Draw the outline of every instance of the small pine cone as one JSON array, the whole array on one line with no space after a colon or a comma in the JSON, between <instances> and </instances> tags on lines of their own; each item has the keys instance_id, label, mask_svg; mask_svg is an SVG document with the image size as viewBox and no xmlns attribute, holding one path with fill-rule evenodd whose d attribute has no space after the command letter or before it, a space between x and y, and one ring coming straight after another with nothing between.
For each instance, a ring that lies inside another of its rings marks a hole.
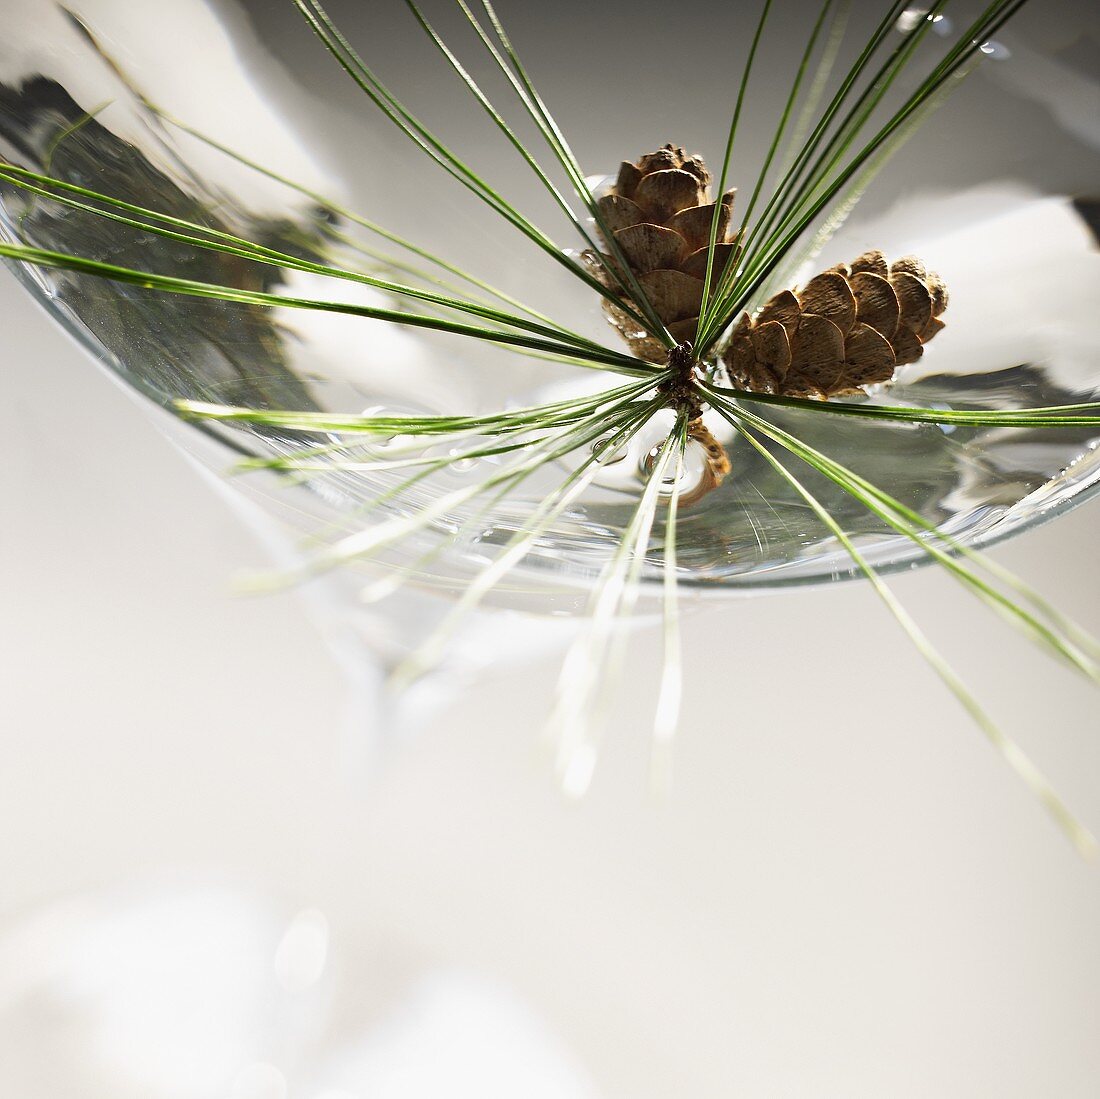
<instances>
[{"instance_id":1,"label":"small pine cone","mask_svg":"<svg viewBox=\"0 0 1100 1099\"><path fill-rule=\"evenodd\" d=\"M701 307L711 230L715 208L710 189L711 177L702 159L669 145L633 163L623 162L614 186L598 202L599 214L654 310L679 344L694 337ZM621 310L605 300L604 311L637 356L662 363L668 350ZM732 239L731 217L735 190L725 192L720 203L713 278L717 278L738 249ZM588 252L585 257L592 272L627 301L631 296L614 282L596 255ZM612 256L604 256L602 260L616 270L618 264Z\"/></svg>"},{"instance_id":2,"label":"small pine cone","mask_svg":"<svg viewBox=\"0 0 1100 1099\"><path fill-rule=\"evenodd\" d=\"M815 277L798 292L784 291L771 298L752 319L746 313L735 328L723 358L735 384L756 392L825 399L862 392L867 386L892 380L898 366L914 362L923 355L923 345L945 326L939 318L948 302L945 284L918 259L909 255L889 265L881 252L871 250L848 265L841 264Z\"/></svg>"}]
</instances>

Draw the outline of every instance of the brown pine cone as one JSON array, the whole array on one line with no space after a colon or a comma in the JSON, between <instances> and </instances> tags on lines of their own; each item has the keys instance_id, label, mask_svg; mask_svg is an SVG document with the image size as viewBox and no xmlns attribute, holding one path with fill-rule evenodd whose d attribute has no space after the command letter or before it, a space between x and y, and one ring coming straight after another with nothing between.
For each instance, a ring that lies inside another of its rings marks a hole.
<instances>
[{"instance_id":1,"label":"brown pine cone","mask_svg":"<svg viewBox=\"0 0 1100 1099\"><path fill-rule=\"evenodd\" d=\"M687 156L682 149L668 145L634 163L623 162L614 186L598 202L601 217L651 305L678 343L694 338L700 312L714 208L710 190L711 176L700 156ZM663 363L668 351L662 343L639 329L638 323L606 300L603 304L609 318L637 356ZM731 238L731 216L735 190L728 191L721 199L713 278L717 278L737 249ZM607 273L593 253L585 256L592 270L626 300L631 298ZM608 255L603 258L614 269L617 262Z\"/></svg>"},{"instance_id":2,"label":"brown pine cone","mask_svg":"<svg viewBox=\"0 0 1100 1099\"><path fill-rule=\"evenodd\" d=\"M891 380L898 366L917 361L923 353L923 345L945 326L939 317L948 304L945 283L916 257L907 256L889 265L880 251L869 251L848 265L839 265L813 278L800 292L782 291L767 302L754 317L742 316L722 357L735 384L751 391L821 399L862 392L866 386Z\"/></svg>"}]
</instances>

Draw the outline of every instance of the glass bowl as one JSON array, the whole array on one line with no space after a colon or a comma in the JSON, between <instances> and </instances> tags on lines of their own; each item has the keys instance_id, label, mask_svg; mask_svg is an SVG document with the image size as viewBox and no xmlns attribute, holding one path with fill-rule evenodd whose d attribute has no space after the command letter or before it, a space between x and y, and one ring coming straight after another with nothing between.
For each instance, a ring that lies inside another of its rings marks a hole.
<instances>
[{"instance_id":1,"label":"glass bowl","mask_svg":"<svg viewBox=\"0 0 1100 1099\"><path fill-rule=\"evenodd\" d=\"M291 8L185 0L147 12L121 0L96 0L30 9L15 0L0 0L6 34L0 48L0 152L17 164L287 251L314 249L345 260L366 237L315 197L321 193L452 259L586 335L615 347L594 294L481 207L368 108ZM986 51L989 55L892 158L854 209L835 219L816 256L787 270L788 285L870 248L921 255L951 287L948 326L921 360L864 400L895 405L1007 409L1088 401L1100 395L1100 264L1095 235L1100 178L1100 141L1085 105L1096 91L1081 14L1069 8L1052 22L1027 8ZM400 328L388 322L181 297L71 273L11 265L27 289L104 366L159 410L166 430L221 475L240 459L281 455L303 442L270 429L178 420L175 401L184 400L299 411L477 414L600 390L608 376L524 357L450 334ZM872 421L759 405L754 410L883 488L942 530L971 545L993 542L1064 511L1094 493L1100 477L1099 429L1028 430ZM596 15L572 2L562 15L589 19L584 43L532 10L505 11L536 79L593 177L669 139L719 158L732 95L728 38L693 42L691 69L631 71L637 52L668 50L669 27L640 28L629 44L611 35L614 4ZM725 434L733 470L722 485L679 515L677 545L681 582L711 592L823 582L859 575L849 556L798 494L751 447ZM0 233L13 240L134 268L283 294L392 306L379 291L242 261L140 233L0 184ZM544 200L404 10L333 4L333 15L402 95L536 220L552 216ZM639 436L537 543L495 597L501 603L533 609L571 609L618 544L641 495L646 457L662 435L659 427ZM490 458L458 463L395 498L372 502L392 477L330 466L295 479L258 471L232 479L233 488L303 546L320 546L390 515L412 515L486 472ZM382 557L381 564L428 588L460 589L525 525L555 479L548 470L492 505L457 506ZM781 72L797 59L811 4L785 11L754 82L732 179L748 190L787 90ZM921 548L812 473L807 481L874 566L889 571L923 562ZM659 581L664 514L657 523L642 579ZM295 191L213 146L214 141L302 185ZM554 63L568 40L577 81ZM450 5L424 5L447 28ZM732 36L744 17L723 14ZM556 225L563 248L580 246Z\"/></svg>"}]
</instances>

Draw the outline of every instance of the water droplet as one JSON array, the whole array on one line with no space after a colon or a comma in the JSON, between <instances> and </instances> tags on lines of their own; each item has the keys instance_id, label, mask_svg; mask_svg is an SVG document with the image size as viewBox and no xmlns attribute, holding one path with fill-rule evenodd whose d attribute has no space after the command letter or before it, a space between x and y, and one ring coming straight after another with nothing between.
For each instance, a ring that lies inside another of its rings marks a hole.
<instances>
[{"instance_id":1,"label":"water droplet","mask_svg":"<svg viewBox=\"0 0 1100 1099\"><path fill-rule=\"evenodd\" d=\"M895 24L895 29L902 33L908 33L916 29L923 20L932 23L933 32L941 36L948 36L953 31L953 23L947 16L938 13L933 14L923 7L908 8L899 16Z\"/></svg>"},{"instance_id":2,"label":"water droplet","mask_svg":"<svg viewBox=\"0 0 1100 1099\"><path fill-rule=\"evenodd\" d=\"M475 532L470 539L471 545L487 544L491 545L498 544L502 539L502 532L498 530L495 526L488 526L479 531Z\"/></svg>"},{"instance_id":3,"label":"water droplet","mask_svg":"<svg viewBox=\"0 0 1100 1099\"><path fill-rule=\"evenodd\" d=\"M606 466L618 463L626 458L628 450L627 446L621 441L615 444L613 435L593 442L591 449L593 454L600 465Z\"/></svg>"},{"instance_id":4,"label":"water droplet","mask_svg":"<svg viewBox=\"0 0 1100 1099\"><path fill-rule=\"evenodd\" d=\"M927 14L924 9L905 9L898 18L895 24L895 29L903 34L912 31Z\"/></svg>"},{"instance_id":5,"label":"water droplet","mask_svg":"<svg viewBox=\"0 0 1100 1099\"><path fill-rule=\"evenodd\" d=\"M659 488L660 496L670 497L677 488L682 495L691 494L708 474L707 466L708 458L706 447L697 440L690 439L684 454L679 481L676 476L677 464L674 460L667 467ZM655 446L640 460L638 470L639 477L644 483L651 477L656 467L663 445L663 441Z\"/></svg>"},{"instance_id":6,"label":"water droplet","mask_svg":"<svg viewBox=\"0 0 1100 1099\"><path fill-rule=\"evenodd\" d=\"M1005 60L1011 57L1011 51L1000 42L993 40L988 40L978 45L980 52L994 60Z\"/></svg>"},{"instance_id":7,"label":"water droplet","mask_svg":"<svg viewBox=\"0 0 1100 1099\"><path fill-rule=\"evenodd\" d=\"M639 464L639 472L645 478L650 477L654 471L663 444L654 447L648 451Z\"/></svg>"},{"instance_id":8,"label":"water droplet","mask_svg":"<svg viewBox=\"0 0 1100 1099\"><path fill-rule=\"evenodd\" d=\"M450 461L450 470L455 473L460 474L465 474L476 468L478 464L478 460L473 457L463 457L464 452L462 448L455 448L449 449L448 454Z\"/></svg>"},{"instance_id":9,"label":"water droplet","mask_svg":"<svg viewBox=\"0 0 1100 1099\"><path fill-rule=\"evenodd\" d=\"M675 462L670 462L665 471L659 487L659 493L663 496L670 496L679 483L681 490L688 488L691 480L686 463L679 478L677 478L677 471ZM639 465L639 472L643 480L648 481L654 473L664 443L652 448L644 457Z\"/></svg>"},{"instance_id":10,"label":"water droplet","mask_svg":"<svg viewBox=\"0 0 1100 1099\"><path fill-rule=\"evenodd\" d=\"M374 445L380 449L396 449L400 447L409 445L415 441L415 437L408 435L394 435L392 436L379 438Z\"/></svg>"}]
</instances>

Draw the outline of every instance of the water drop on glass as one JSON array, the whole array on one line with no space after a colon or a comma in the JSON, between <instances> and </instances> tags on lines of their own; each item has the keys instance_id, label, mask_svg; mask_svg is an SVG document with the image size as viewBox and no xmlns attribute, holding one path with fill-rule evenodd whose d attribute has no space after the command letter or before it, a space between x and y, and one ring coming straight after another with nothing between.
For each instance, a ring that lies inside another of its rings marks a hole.
<instances>
[{"instance_id":1,"label":"water drop on glass","mask_svg":"<svg viewBox=\"0 0 1100 1099\"><path fill-rule=\"evenodd\" d=\"M452 472L463 474L472 471L477 465L477 459L470 457L455 457L462 451L451 451L451 459L450 468Z\"/></svg>"},{"instance_id":2,"label":"water drop on glass","mask_svg":"<svg viewBox=\"0 0 1100 1099\"><path fill-rule=\"evenodd\" d=\"M593 454L599 464L605 466L615 464L622 461L627 456L627 447L621 442L616 445L612 437L606 437L593 442L591 449Z\"/></svg>"},{"instance_id":3,"label":"water drop on glass","mask_svg":"<svg viewBox=\"0 0 1100 1099\"><path fill-rule=\"evenodd\" d=\"M938 13L934 14L930 13L927 8L907 8L898 18L895 24L895 29L901 33L908 33L916 29L923 20L931 23L933 32L940 36L947 36L953 31L953 23L947 16Z\"/></svg>"},{"instance_id":4,"label":"water drop on glass","mask_svg":"<svg viewBox=\"0 0 1100 1099\"><path fill-rule=\"evenodd\" d=\"M409 435L394 435L380 438L375 445L380 449L394 449L414 443L414 437Z\"/></svg>"},{"instance_id":5,"label":"water drop on glass","mask_svg":"<svg viewBox=\"0 0 1100 1099\"><path fill-rule=\"evenodd\" d=\"M691 481L691 474L686 464L677 478L676 463L671 461L666 469L659 486L659 493L664 496L670 496L678 485L682 490L688 487ZM651 449L645 456L639 464L639 474L643 480L648 480L654 473L663 445L663 443Z\"/></svg>"}]
</instances>

